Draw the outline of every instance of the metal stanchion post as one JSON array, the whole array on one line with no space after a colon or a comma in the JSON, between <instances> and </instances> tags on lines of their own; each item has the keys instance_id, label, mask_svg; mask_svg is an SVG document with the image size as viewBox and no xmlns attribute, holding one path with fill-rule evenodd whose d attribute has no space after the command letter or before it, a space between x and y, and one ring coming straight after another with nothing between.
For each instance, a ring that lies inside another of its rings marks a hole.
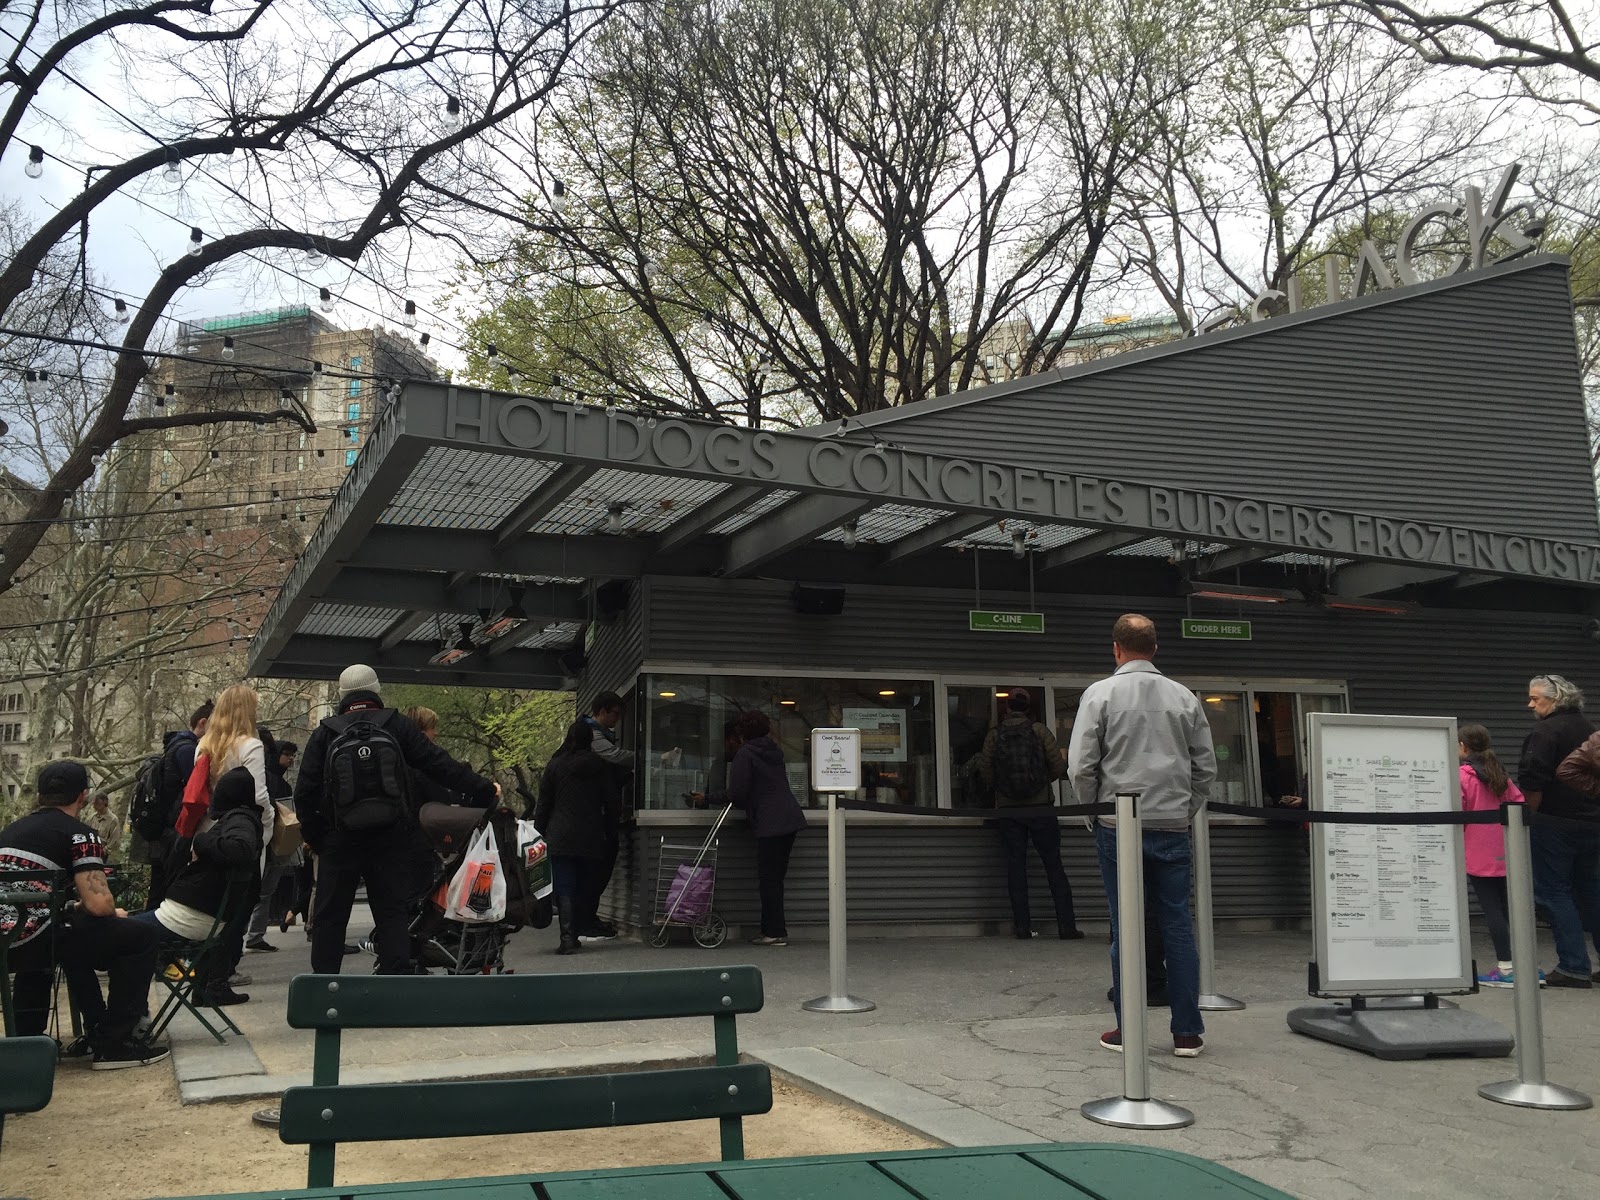
<instances>
[{"instance_id":1,"label":"metal stanchion post","mask_svg":"<svg viewBox=\"0 0 1600 1200\"><path fill-rule=\"evenodd\" d=\"M850 995L847 987L846 864L845 812L838 806L836 793L829 793L828 803L829 947L829 994L802 1003L802 1008L807 1011L834 1013L858 1013L874 1010L875 1002Z\"/></svg>"},{"instance_id":2,"label":"metal stanchion post","mask_svg":"<svg viewBox=\"0 0 1600 1200\"><path fill-rule=\"evenodd\" d=\"M1536 950L1536 930L1529 836L1522 804L1506 805L1505 854L1514 982L1517 1078L1481 1086L1477 1092L1486 1099L1508 1105L1544 1109L1575 1110L1592 1107L1590 1095L1546 1081L1542 1037L1542 1018Z\"/></svg>"},{"instance_id":3,"label":"metal stanchion post","mask_svg":"<svg viewBox=\"0 0 1600 1200\"><path fill-rule=\"evenodd\" d=\"M1084 1103L1080 1111L1088 1120L1114 1127L1138 1129L1174 1129L1194 1124L1194 1113L1179 1106L1149 1097L1147 1016L1143 908L1142 822L1138 814L1138 793L1126 792L1116 795L1117 911L1121 1014L1120 1028L1124 1065L1124 1094Z\"/></svg>"},{"instance_id":4,"label":"metal stanchion post","mask_svg":"<svg viewBox=\"0 0 1600 1200\"><path fill-rule=\"evenodd\" d=\"M1243 1001L1218 993L1215 987L1215 946L1211 880L1211 864L1209 816L1203 803L1193 815L1192 845L1196 931L1199 966L1199 1006L1202 1011L1232 1011L1245 1009L1246 1005Z\"/></svg>"}]
</instances>

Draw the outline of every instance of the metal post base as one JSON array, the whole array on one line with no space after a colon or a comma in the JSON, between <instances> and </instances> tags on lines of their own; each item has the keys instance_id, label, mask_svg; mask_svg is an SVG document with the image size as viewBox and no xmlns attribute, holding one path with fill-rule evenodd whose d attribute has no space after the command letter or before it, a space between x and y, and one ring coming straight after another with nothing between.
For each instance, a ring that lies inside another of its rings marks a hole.
<instances>
[{"instance_id":1,"label":"metal post base","mask_svg":"<svg viewBox=\"0 0 1600 1200\"><path fill-rule=\"evenodd\" d=\"M821 996L804 1002L801 1006L804 1011L836 1013L859 1013L875 1010L876 1004L872 1001L847 995L835 996Z\"/></svg>"},{"instance_id":2,"label":"metal post base","mask_svg":"<svg viewBox=\"0 0 1600 1200\"><path fill-rule=\"evenodd\" d=\"M1152 1099L1136 1100L1118 1096L1087 1102L1080 1107L1081 1114L1089 1120L1112 1127L1132 1129L1176 1129L1192 1125L1195 1120L1193 1113L1183 1107L1163 1101Z\"/></svg>"},{"instance_id":3,"label":"metal post base","mask_svg":"<svg viewBox=\"0 0 1600 1200\"><path fill-rule=\"evenodd\" d=\"M1245 1002L1228 996L1217 994L1201 994L1198 1000L1198 1007L1203 1011L1233 1011L1244 1010L1247 1006Z\"/></svg>"},{"instance_id":4,"label":"metal post base","mask_svg":"<svg viewBox=\"0 0 1600 1200\"><path fill-rule=\"evenodd\" d=\"M1592 1098L1576 1090L1549 1083L1535 1083L1511 1080L1479 1086L1478 1094L1489 1101L1520 1107L1555 1110L1580 1110L1592 1108Z\"/></svg>"}]
</instances>

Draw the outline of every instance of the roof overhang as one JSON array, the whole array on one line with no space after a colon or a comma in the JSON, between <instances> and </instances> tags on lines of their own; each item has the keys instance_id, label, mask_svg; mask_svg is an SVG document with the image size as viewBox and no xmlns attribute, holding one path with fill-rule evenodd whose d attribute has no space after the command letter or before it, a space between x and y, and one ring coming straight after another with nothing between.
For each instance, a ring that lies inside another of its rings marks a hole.
<instances>
[{"instance_id":1,"label":"roof overhang","mask_svg":"<svg viewBox=\"0 0 1600 1200\"><path fill-rule=\"evenodd\" d=\"M1019 552L986 556L996 582L1081 591L1085 568L1180 569L1190 578L1263 564L1361 567L1343 594L1372 594L1451 579L1566 590L1600 588L1600 545L1407 519L1403 515L1311 507L1273 497L1226 494L1131 478L1040 471L1018 462L992 462L907 449L860 430L773 432L448 385L411 383L382 416L251 646L250 671L258 675L332 678L350 661L367 661L387 677L445 683L559 688L566 678L558 652L577 643L593 611L593 582L651 574L738 576L776 570L788 578L926 583L918 562L949 584L950 554L977 549ZM517 588L528 620L460 662L439 666L428 661L467 624L503 609Z\"/></svg>"}]
</instances>

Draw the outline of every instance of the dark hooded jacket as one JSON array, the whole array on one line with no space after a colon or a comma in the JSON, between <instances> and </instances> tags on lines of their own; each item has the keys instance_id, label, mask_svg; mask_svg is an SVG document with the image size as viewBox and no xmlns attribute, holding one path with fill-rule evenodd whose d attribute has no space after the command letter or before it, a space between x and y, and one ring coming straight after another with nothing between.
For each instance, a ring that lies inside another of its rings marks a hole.
<instances>
[{"instance_id":1,"label":"dark hooded jacket","mask_svg":"<svg viewBox=\"0 0 1600 1200\"><path fill-rule=\"evenodd\" d=\"M241 904L258 876L263 834L260 812L256 805L255 780L249 771L242 766L225 772L214 785L209 813L214 822L191 840L196 859L183 866L167 891L167 898L209 915L219 915L228 883L236 881L235 896Z\"/></svg>"},{"instance_id":2,"label":"dark hooded jacket","mask_svg":"<svg viewBox=\"0 0 1600 1200\"><path fill-rule=\"evenodd\" d=\"M550 760L541 779L533 819L553 856L601 859L608 856L611 830L608 808L610 766L589 749L574 752L559 753Z\"/></svg>"},{"instance_id":3,"label":"dark hooded jacket","mask_svg":"<svg viewBox=\"0 0 1600 1200\"><path fill-rule=\"evenodd\" d=\"M807 826L805 815L789 784L781 749L769 734L746 742L735 753L727 775L727 798L735 806L746 811L755 838L765 838L797 833Z\"/></svg>"}]
</instances>

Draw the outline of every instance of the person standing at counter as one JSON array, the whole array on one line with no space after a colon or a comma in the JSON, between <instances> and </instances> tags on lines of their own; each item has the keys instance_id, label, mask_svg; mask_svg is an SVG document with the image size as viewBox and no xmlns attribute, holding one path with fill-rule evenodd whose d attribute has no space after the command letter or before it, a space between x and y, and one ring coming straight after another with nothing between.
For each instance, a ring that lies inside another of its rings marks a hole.
<instances>
[{"instance_id":1,"label":"person standing at counter","mask_svg":"<svg viewBox=\"0 0 1600 1200\"><path fill-rule=\"evenodd\" d=\"M784 906L784 885L795 836L807 826L804 813L789 784L781 748L770 735L770 720L764 713L749 710L735 719L734 736L739 744L728 770L727 800L747 814L757 846L757 872L761 909L761 935L753 940L754 945L777 947L788 945Z\"/></svg>"}]
</instances>

